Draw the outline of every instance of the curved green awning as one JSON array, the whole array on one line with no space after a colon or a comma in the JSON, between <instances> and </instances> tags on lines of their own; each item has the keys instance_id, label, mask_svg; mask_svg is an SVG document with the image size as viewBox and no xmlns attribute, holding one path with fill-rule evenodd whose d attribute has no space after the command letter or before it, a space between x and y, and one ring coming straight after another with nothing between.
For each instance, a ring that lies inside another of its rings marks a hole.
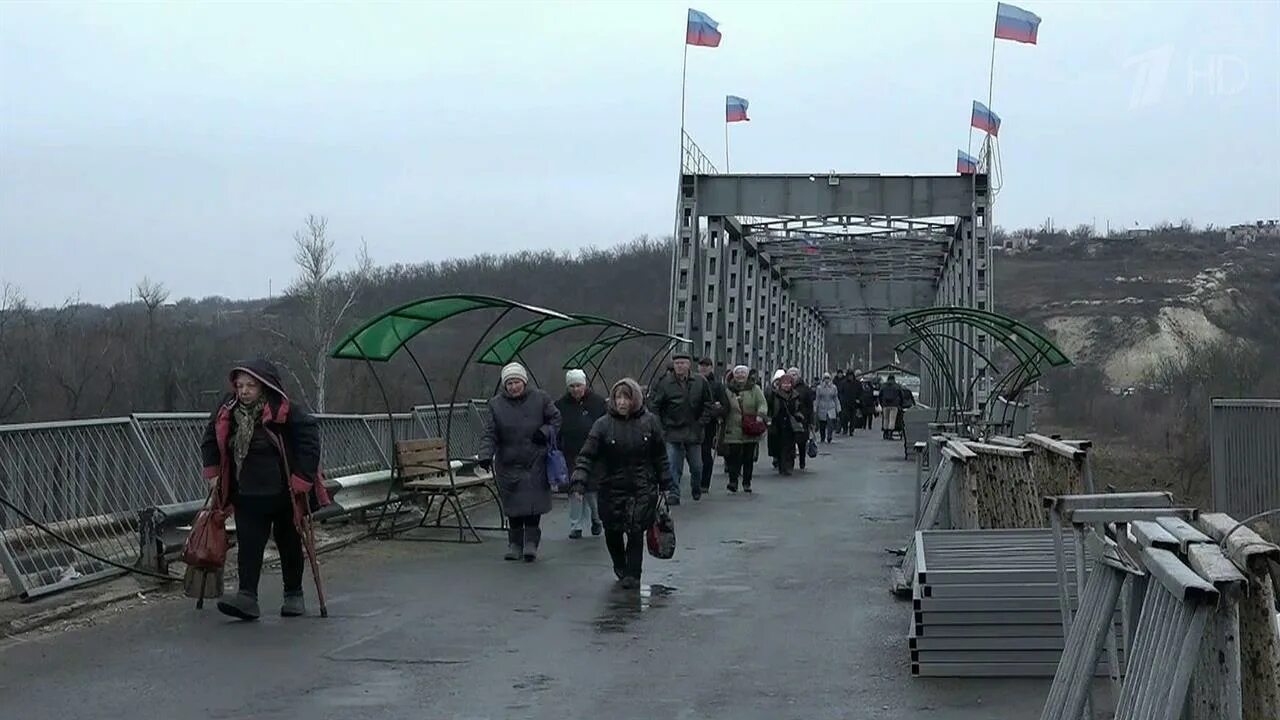
<instances>
[{"instance_id":1,"label":"curved green awning","mask_svg":"<svg viewBox=\"0 0 1280 720\"><path fill-rule=\"evenodd\" d=\"M1025 351L1041 356L1052 366L1068 365L1071 361L1054 343L1030 327L1012 318L988 311L954 306L940 306L900 314L890 318L889 323L893 326L905 323L911 326L920 320L930 324L935 321L967 323L980 327L985 324L991 328L990 332L1008 346L1018 345Z\"/></svg>"},{"instance_id":2,"label":"curved green awning","mask_svg":"<svg viewBox=\"0 0 1280 720\"><path fill-rule=\"evenodd\" d=\"M456 294L426 298L390 309L362 324L337 343L329 355L333 358L385 362L395 355L403 345L418 334L442 321L463 313L481 309L521 309L549 318L568 320L568 316L556 311L501 298L482 295Z\"/></svg>"},{"instance_id":3,"label":"curved green awning","mask_svg":"<svg viewBox=\"0 0 1280 720\"><path fill-rule=\"evenodd\" d=\"M588 363L594 361L599 356L607 352L619 343L634 339L648 337L656 337L665 338L669 341L681 342L688 344L693 342L680 336L667 333L644 331L632 328L609 336L598 339L574 353L568 358L563 366L564 369L582 368Z\"/></svg>"},{"instance_id":4,"label":"curved green awning","mask_svg":"<svg viewBox=\"0 0 1280 720\"><path fill-rule=\"evenodd\" d=\"M1005 328L992 324L984 319L962 316L937 316L923 323L909 322L908 327L918 336L924 336L944 338L944 334L934 331L934 328L956 325L967 325L987 334L1007 348L1017 359L1020 364L1034 363L1040 355L1034 348L1029 348L1020 343L1018 336L1009 333Z\"/></svg>"},{"instance_id":5,"label":"curved green awning","mask_svg":"<svg viewBox=\"0 0 1280 720\"><path fill-rule=\"evenodd\" d=\"M595 326L622 328L639 332L635 327L606 318L584 314L573 314L565 318L547 317L533 320L512 330L496 340L482 353L477 362L490 365L505 365L513 360L526 348L554 333L571 328Z\"/></svg>"}]
</instances>

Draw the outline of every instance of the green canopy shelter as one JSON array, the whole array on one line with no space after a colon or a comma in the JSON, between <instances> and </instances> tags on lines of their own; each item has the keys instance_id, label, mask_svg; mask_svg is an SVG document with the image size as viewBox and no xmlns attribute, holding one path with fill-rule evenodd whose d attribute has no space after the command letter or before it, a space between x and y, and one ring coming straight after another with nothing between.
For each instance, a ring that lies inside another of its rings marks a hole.
<instances>
[{"instance_id":1,"label":"green canopy shelter","mask_svg":"<svg viewBox=\"0 0 1280 720\"><path fill-rule=\"evenodd\" d=\"M448 403L449 408L455 404L464 371L485 339L508 315L517 310L533 314L540 320L572 321L570 317L560 312L498 297L474 294L451 294L425 298L391 308L368 320L342 338L329 353L331 358L364 361L369 368L382 396L389 420L393 418L393 407L375 367L377 363L385 363L402 351L410 358L421 376L433 405L437 431L443 438L447 454L452 445L453 413L442 425L439 406L429 379L417 357L408 346L410 340L448 319L477 310L496 310L499 314L484 330L469 351L456 375ZM463 541L463 530L469 530L476 543L481 541L477 529L505 530L505 519L501 528L479 528L472 524L458 498L452 463L445 462L450 490L444 497L452 505L458 521L459 541ZM396 455L394 433L387 457L393 468ZM391 501L392 485L389 485L384 511Z\"/></svg>"}]
</instances>

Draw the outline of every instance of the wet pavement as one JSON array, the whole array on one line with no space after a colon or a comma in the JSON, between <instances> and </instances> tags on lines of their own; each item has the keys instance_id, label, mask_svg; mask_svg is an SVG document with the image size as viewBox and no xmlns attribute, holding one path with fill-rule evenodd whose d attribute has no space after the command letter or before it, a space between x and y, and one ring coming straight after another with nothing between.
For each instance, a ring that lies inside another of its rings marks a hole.
<instances>
[{"instance_id":1,"label":"wet pavement","mask_svg":"<svg viewBox=\"0 0 1280 720\"><path fill-rule=\"evenodd\" d=\"M565 505L546 517L542 559L533 564L503 562L500 538L478 545L368 541L325 557L330 618L280 619L278 573L263 578L263 621L239 624L183 598L156 601L65 632L40 636L0 649L0 716L27 720L161 717L171 720L215 718L399 719L754 718L976 719L1037 717L1048 681L912 679L905 644L909 606L888 594L889 547L903 546L911 525L913 464L902 461L901 445L862 435L826 446L807 472L781 479L761 461L753 495L728 495L719 470L708 499L686 502L674 510L679 546L673 561L647 558L642 591L616 588L602 537L568 541Z\"/></svg>"}]
</instances>

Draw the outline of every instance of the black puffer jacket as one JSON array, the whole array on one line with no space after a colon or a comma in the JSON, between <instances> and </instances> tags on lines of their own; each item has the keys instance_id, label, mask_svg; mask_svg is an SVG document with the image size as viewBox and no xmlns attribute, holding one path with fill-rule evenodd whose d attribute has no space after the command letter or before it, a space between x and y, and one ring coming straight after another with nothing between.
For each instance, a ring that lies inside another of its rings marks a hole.
<instances>
[{"instance_id":1,"label":"black puffer jacket","mask_svg":"<svg viewBox=\"0 0 1280 720\"><path fill-rule=\"evenodd\" d=\"M588 389L582 400L575 400L568 392L554 403L561 414L560 444L566 460L571 467L575 462L578 453L596 420L605 415L608 410L606 400Z\"/></svg>"},{"instance_id":2,"label":"black puffer jacket","mask_svg":"<svg viewBox=\"0 0 1280 720\"><path fill-rule=\"evenodd\" d=\"M813 428L815 417L815 408L816 394L810 386L802 381L797 381L794 386L793 392L796 398L798 414L802 421L807 431Z\"/></svg>"},{"instance_id":3,"label":"black puffer jacket","mask_svg":"<svg viewBox=\"0 0 1280 720\"><path fill-rule=\"evenodd\" d=\"M574 468L578 454L585 442L594 423L608 412L607 402L600 396L589 390L581 400L575 400L568 392L554 403L561 414L560 445L570 471ZM585 491L594 492L598 489L598 473L594 473L588 480L585 486Z\"/></svg>"},{"instance_id":4,"label":"black puffer jacket","mask_svg":"<svg viewBox=\"0 0 1280 720\"><path fill-rule=\"evenodd\" d=\"M584 489L593 473L599 476L599 506L602 522L607 529L637 532L648 529L655 521L659 494L667 491L672 480L660 423L655 415L639 403L628 416L621 416L610 401L609 414L596 421L578 455L572 478L574 491ZM640 386L632 381L622 381L631 383L635 398L642 396Z\"/></svg>"}]
</instances>

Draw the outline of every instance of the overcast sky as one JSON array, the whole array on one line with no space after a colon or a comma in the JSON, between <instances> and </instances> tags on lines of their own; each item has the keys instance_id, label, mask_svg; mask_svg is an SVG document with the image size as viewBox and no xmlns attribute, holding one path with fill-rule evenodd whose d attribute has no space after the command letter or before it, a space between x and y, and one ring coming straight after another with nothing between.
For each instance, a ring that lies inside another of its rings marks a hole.
<instances>
[{"instance_id":1,"label":"overcast sky","mask_svg":"<svg viewBox=\"0 0 1280 720\"><path fill-rule=\"evenodd\" d=\"M686 3L600 1L575 3L491 2L372 4L2 3L0 14L0 281L16 283L37 303L126 301L132 284L146 274L182 296L264 296L271 281L277 291L292 277L290 236L308 212L326 215L348 266L363 235L378 264L446 259L486 251L614 245L640 234L669 235L673 219ZM1280 2L1052 2L1028 0L1019 4L1043 17L1037 47L1002 41L996 47L993 109L1000 115L1004 186L994 210L997 224L1015 228L1042 222L1129 225L1187 218L1221 225L1280 214ZM995 2L741 2L697 0L695 6L721 23L720 48L689 47L687 127L709 156L724 167L724 95L747 97L751 121L730 127L734 172L950 173L967 141L970 103L986 98Z\"/></svg>"}]
</instances>

